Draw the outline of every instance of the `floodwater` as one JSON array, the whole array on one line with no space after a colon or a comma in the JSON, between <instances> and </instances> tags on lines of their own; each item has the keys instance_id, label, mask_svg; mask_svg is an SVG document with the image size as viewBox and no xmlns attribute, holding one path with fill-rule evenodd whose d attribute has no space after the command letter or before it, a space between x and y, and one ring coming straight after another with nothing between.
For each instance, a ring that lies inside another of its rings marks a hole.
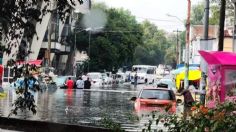
<instances>
[{"instance_id":1,"label":"floodwater","mask_svg":"<svg viewBox=\"0 0 236 132\"><path fill-rule=\"evenodd\" d=\"M37 106L37 114L35 115L28 111L24 112L19 111L17 116L13 115L12 118L18 118L30 120L37 120L53 122L72 124L76 124L94 126L102 126L101 121L106 118L111 119L116 122L121 124L122 128L123 128L127 131L140 131L144 126L144 122L136 120L137 115L134 110L134 105L130 98L137 95L139 91L145 85L138 85L136 88L132 85L129 84L125 85L121 85L117 87L109 88L93 88L89 90L75 89L63 89L49 88L43 92L39 92L35 93L35 99ZM12 108L12 104L16 98L16 95L14 89L9 89L5 91L8 93L7 97L0 99L0 116L7 116Z\"/></svg>"},{"instance_id":2,"label":"floodwater","mask_svg":"<svg viewBox=\"0 0 236 132\"><path fill-rule=\"evenodd\" d=\"M117 87L109 88L93 88L89 90L75 89L63 89L49 88L43 92L38 92L34 94L37 107L37 114L35 115L28 111L24 112L19 111L17 116L13 115L12 118L18 118L30 120L38 120L54 122L62 123L75 124L89 125L94 126L101 126L101 122L104 118L108 118L118 123L122 123L125 128L136 127L134 122L135 113L133 103L130 98L137 95L139 90L144 86L140 85L136 87L129 84L121 85ZM7 116L12 108L12 104L17 96L13 88L6 89L7 97L0 99L0 116Z\"/></svg>"}]
</instances>

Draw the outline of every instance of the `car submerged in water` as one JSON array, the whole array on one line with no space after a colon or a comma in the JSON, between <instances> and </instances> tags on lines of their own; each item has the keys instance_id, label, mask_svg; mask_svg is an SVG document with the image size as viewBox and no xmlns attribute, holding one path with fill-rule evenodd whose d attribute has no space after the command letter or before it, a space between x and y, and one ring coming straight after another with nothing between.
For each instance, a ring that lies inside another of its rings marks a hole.
<instances>
[{"instance_id":1,"label":"car submerged in water","mask_svg":"<svg viewBox=\"0 0 236 132\"><path fill-rule=\"evenodd\" d=\"M143 88L138 95L138 97L132 97L131 100L134 101L135 101L134 104L135 111L140 115L144 113L149 112L155 111L162 112L175 113L176 111L176 98L174 93L172 90L165 88Z\"/></svg>"}]
</instances>

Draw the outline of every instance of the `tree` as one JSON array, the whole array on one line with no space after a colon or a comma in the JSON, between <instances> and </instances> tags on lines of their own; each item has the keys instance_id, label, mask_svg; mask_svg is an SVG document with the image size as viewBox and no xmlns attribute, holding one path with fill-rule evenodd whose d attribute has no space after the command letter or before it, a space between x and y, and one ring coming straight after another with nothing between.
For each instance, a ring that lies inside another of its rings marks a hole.
<instances>
[{"instance_id":1,"label":"tree","mask_svg":"<svg viewBox=\"0 0 236 132\"><path fill-rule=\"evenodd\" d=\"M191 13L192 11L191 16L191 24L196 25L202 25L203 24L204 14L204 2L203 1L197 4L198 5L194 5L192 6L192 10Z\"/></svg>"},{"instance_id":2,"label":"tree","mask_svg":"<svg viewBox=\"0 0 236 132\"><path fill-rule=\"evenodd\" d=\"M170 43L169 38L168 40L165 33L163 30L159 30L156 25L153 24L146 20L141 24L143 32L143 38L142 36L143 44L137 47L135 51L136 64L140 64L155 65L166 63L165 54L166 54L166 50L174 44L172 43Z\"/></svg>"},{"instance_id":3,"label":"tree","mask_svg":"<svg viewBox=\"0 0 236 132\"><path fill-rule=\"evenodd\" d=\"M193 5L191 13L191 24L196 25L202 25L203 23L204 17L205 5L204 1L200 1L202 2L197 3L199 4ZM220 2L216 0L212 0L211 3L210 7L210 11L209 24L212 25L218 25L219 23L220 10L219 5L221 4L217 2ZM229 12L227 13L229 17L232 16L233 16L232 10L232 6L229 6L233 4L228 3L228 4L228 8Z\"/></svg>"},{"instance_id":4,"label":"tree","mask_svg":"<svg viewBox=\"0 0 236 132\"><path fill-rule=\"evenodd\" d=\"M126 10L122 9L107 8L104 4L94 4L92 9L96 8L101 10L105 12L107 17L107 22L102 31L98 32L92 32L91 37L91 45L90 59L89 66L91 71L95 71L103 69L111 71L114 67L116 69L124 66L133 64L134 58L135 47L141 44L142 35L142 31L140 26L137 22L134 16L132 16L130 12ZM88 38L89 32L81 32L79 37L77 37L77 48L81 51L85 50L88 54L88 49L89 43ZM82 21L79 19L77 23L76 27L84 29ZM79 18L83 18L82 14Z\"/></svg>"},{"instance_id":5,"label":"tree","mask_svg":"<svg viewBox=\"0 0 236 132\"><path fill-rule=\"evenodd\" d=\"M67 14L71 12L71 7L67 0L55 0L51 1L47 0L5 0L0 2L0 27L1 25L0 32L0 52L5 52L10 55L12 49L10 48L15 47L21 43L22 38L26 38L26 41L30 42L33 36L33 35L37 34L35 28L35 23L40 22L46 13L50 13L53 11L50 7L51 4L56 3L56 6L54 10L58 13L61 20L65 20ZM17 114L17 110L23 110L28 109L35 113L36 112L33 95L31 94L30 90L34 91L39 89L38 85L36 85L37 80L32 76L32 72L38 71L35 65L31 65L27 64L20 67L16 66L15 60L9 60L7 64L10 66L14 67L14 71L15 75L14 79L16 80L22 78L20 81L20 85L16 91L20 96L15 100L14 104L14 108L11 114ZM26 56L20 56L20 59L24 59L30 52L28 52L21 48L22 54L20 52L18 53ZM45 3L45 6L41 9L41 3ZM78 0L81 5L84 0ZM71 0L69 0L74 4L76 4ZM3 39L5 43L1 43Z\"/></svg>"}]
</instances>

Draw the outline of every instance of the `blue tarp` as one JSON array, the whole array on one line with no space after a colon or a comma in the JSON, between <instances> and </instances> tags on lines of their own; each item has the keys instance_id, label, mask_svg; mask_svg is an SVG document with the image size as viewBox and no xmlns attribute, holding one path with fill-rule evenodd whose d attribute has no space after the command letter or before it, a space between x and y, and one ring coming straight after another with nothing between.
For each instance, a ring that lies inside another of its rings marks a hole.
<instances>
[{"instance_id":1,"label":"blue tarp","mask_svg":"<svg viewBox=\"0 0 236 132\"><path fill-rule=\"evenodd\" d=\"M200 67L200 64L189 64L189 67ZM183 65L185 64L178 64L177 67L177 69L185 66Z\"/></svg>"},{"instance_id":2,"label":"blue tarp","mask_svg":"<svg viewBox=\"0 0 236 132\"><path fill-rule=\"evenodd\" d=\"M178 74L185 71L185 67L182 67L175 70L172 70L171 73L174 74ZM200 68L195 66L191 66L190 65L189 70L198 70Z\"/></svg>"}]
</instances>

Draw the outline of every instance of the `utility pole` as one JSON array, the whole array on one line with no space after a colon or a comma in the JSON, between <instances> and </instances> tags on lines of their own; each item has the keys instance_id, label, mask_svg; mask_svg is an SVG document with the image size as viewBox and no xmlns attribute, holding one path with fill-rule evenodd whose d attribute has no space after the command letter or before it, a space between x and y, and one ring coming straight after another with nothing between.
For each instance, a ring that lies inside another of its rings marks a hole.
<instances>
[{"instance_id":1,"label":"utility pole","mask_svg":"<svg viewBox=\"0 0 236 132\"><path fill-rule=\"evenodd\" d=\"M51 56L50 58L51 54L51 21L50 19L48 26L48 51L47 49L48 54L47 52L48 57L48 61L47 64L48 62L47 67L49 67L51 66L50 62Z\"/></svg>"},{"instance_id":2,"label":"utility pole","mask_svg":"<svg viewBox=\"0 0 236 132\"><path fill-rule=\"evenodd\" d=\"M189 52L190 36L190 20L191 4L191 0L188 0L188 5L187 16L186 31L186 46L185 61L185 73L184 84L184 88L187 89L188 89L189 83L188 79L189 77Z\"/></svg>"},{"instance_id":3,"label":"utility pole","mask_svg":"<svg viewBox=\"0 0 236 132\"><path fill-rule=\"evenodd\" d=\"M179 47L181 47L179 43L179 33L182 32L177 29L176 31L173 31L177 33L176 36L177 34L177 38L176 51L177 55L176 56L176 64L180 64L181 62L181 48Z\"/></svg>"},{"instance_id":4,"label":"utility pole","mask_svg":"<svg viewBox=\"0 0 236 132\"><path fill-rule=\"evenodd\" d=\"M89 57L88 66L88 73L90 69L90 60L91 62L90 57L91 59L90 54L90 50L91 36L91 30L93 29L90 29L89 32L89 42L88 53Z\"/></svg>"},{"instance_id":5,"label":"utility pole","mask_svg":"<svg viewBox=\"0 0 236 132\"><path fill-rule=\"evenodd\" d=\"M209 21L209 0L205 0L205 6L204 19L204 40L208 40L208 35Z\"/></svg>"},{"instance_id":6,"label":"utility pole","mask_svg":"<svg viewBox=\"0 0 236 132\"><path fill-rule=\"evenodd\" d=\"M225 16L225 9L226 1L225 0L221 0L220 15L219 30L219 36L218 47L218 51L223 51L224 43L224 30Z\"/></svg>"},{"instance_id":7,"label":"utility pole","mask_svg":"<svg viewBox=\"0 0 236 132\"><path fill-rule=\"evenodd\" d=\"M209 21L209 0L205 0L205 5L204 20L204 38L203 36L204 41L207 41L208 43L208 37ZM201 90L205 91L206 87L206 77L204 72L203 72L206 67L202 67L206 65L203 63L207 63L205 62L201 59L201 67L202 65L201 70L202 70L201 74L200 87ZM201 104L205 105L205 93L200 95L200 100Z\"/></svg>"},{"instance_id":8,"label":"utility pole","mask_svg":"<svg viewBox=\"0 0 236 132\"><path fill-rule=\"evenodd\" d=\"M236 50L236 40L235 42L236 36L236 0L231 0L232 3L233 1L234 9L234 27L233 40L233 51L235 54Z\"/></svg>"}]
</instances>

